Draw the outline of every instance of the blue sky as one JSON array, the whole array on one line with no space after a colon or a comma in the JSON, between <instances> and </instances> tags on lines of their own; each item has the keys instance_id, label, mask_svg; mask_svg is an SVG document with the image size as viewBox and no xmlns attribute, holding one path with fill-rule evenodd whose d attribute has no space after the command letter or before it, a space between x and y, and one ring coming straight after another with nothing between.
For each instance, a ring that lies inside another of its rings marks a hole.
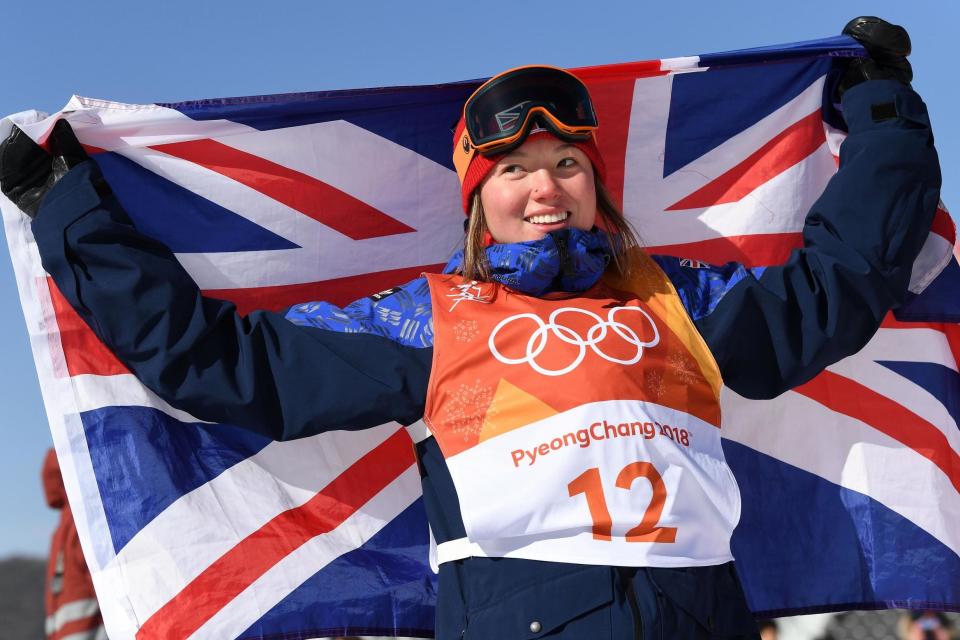
<instances>
[{"instance_id":1,"label":"blue sky","mask_svg":"<svg viewBox=\"0 0 960 640\"><path fill-rule=\"evenodd\" d=\"M960 131L951 116L958 103L957 73L951 46L960 17L960 4L948 2L832 1L811 0L794 4L755 1L662 3L593 1L576 11L573 4L527 0L521 3L381 2L358 0L348 3L290 0L269 3L234 0L139 2L105 0L82 3L11 3L4 9L4 32L0 45L4 68L0 97L0 116L30 108L55 112L74 94L135 103L388 85L432 83L484 77L519 64L544 63L571 67L696 54L823 37L837 33L850 17L871 13L908 27L914 42L915 85L930 107L944 174L944 201L960 210ZM0 340L4 362L0 370L0 397L4 418L0 426L0 559L11 554L45 554L56 516L44 506L38 477L43 454L51 443L9 258L0 258Z\"/></svg>"}]
</instances>

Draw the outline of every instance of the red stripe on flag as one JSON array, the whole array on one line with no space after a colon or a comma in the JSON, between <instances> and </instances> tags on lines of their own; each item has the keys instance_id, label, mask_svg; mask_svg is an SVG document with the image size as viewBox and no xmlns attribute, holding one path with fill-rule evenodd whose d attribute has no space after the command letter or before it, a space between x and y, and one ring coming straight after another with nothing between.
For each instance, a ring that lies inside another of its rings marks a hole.
<instances>
[{"instance_id":1,"label":"red stripe on flag","mask_svg":"<svg viewBox=\"0 0 960 640\"><path fill-rule=\"evenodd\" d=\"M695 192L666 209L672 211L703 208L718 204L737 202L760 186L806 158L826 142L826 135L819 109L793 124L769 141L743 161Z\"/></svg>"},{"instance_id":2,"label":"red stripe on flag","mask_svg":"<svg viewBox=\"0 0 960 640\"><path fill-rule=\"evenodd\" d=\"M811 381L793 390L811 399L834 411L861 421L896 440L932 462L945 474L958 492L960 492L960 455L952 449L946 437L937 427L898 403L853 380L826 370Z\"/></svg>"},{"instance_id":3,"label":"red stripe on flag","mask_svg":"<svg viewBox=\"0 0 960 640\"><path fill-rule=\"evenodd\" d=\"M947 336L947 340L951 350L955 366L960 364L960 325L954 324L945 324L940 330Z\"/></svg>"},{"instance_id":4,"label":"red stripe on flag","mask_svg":"<svg viewBox=\"0 0 960 640\"><path fill-rule=\"evenodd\" d=\"M667 75L667 71L661 70L661 60L575 69L574 73L588 85L601 126L597 134L597 141L607 169L605 185L614 201L622 207L625 158L628 140L628 134L635 82L640 78Z\"/></svg>"},{"instance_id":5,"label":"red stripe on flag","mask_svg":"<svg viewBox=\"0 0 960 640\"><path fill-rule=\"evenodd\" d=\"M626 77L633 79L666 75L670 71L662 69L662 59L648 60L604 65L581 67L570 70L587 84L599 80L617 80Z\"/></svg>"},{"instance_id":6,"label":"red stripe on flag","mask_svg":"<svg viewBox=\"0 0 960 640\"><path fill-rule=\"evenodd\" d=\"M892 312L886 315L881 323L880 328L887 329L930 329L942 332L946 332L949 328L957 326L940 322L910 321L904 321L898 320Z\"/></svg>"},{"instance_id":7,"label":"red stripe on flag","mask_svg":"<svg viewBox=\"0 0 960 640\"><path fill-rule=\"evenodd\" d=\"M358 199L310 176L255 155L247 153L213 140L206 139L153 146L155 150L197 164L235 180L308 216L355 240L409 233L415 230Z\"/></svg>"},{"instance_id":8,"label":"red stripe on flag","mask_svg":"<svg viewBox=\"0 0 960 640\"><path fill-rule=\"evenodd\" d=\"M931 232L939 235L946 239L951 244L956 243L956 227L948 212L943 207L938 207L931 226Z\"/></svg>"},{"instance_id":9,"label":"red stripe on flag","mask_svg":"<svg viewBox=\"0 0 960 640\"><path fill-rule=\"evenodd\" d=\"M405 429L402 428L351 466L302 506L283 512L240 542L213 563L147 620L135 636L140 640L163 640L188 637L277 563L316 536L332 531L381 491L414 463L412 443Z\"/></svg>"},{"instance_id":10,"label":"red stripe on flag","mask_svg":"<svg viewBox=\"0 0 960 640\"><path fill-rule=\"evenodd\" d=\"M57 287L54 281L48 277L47 283L55 315L66 366L70 376L86 374L101 375L116 375L130 372L99 339L72 307Z\"/></svg>"},{"instance_id":11,"label":"red stripe on flag","mask_svg":"<svg viewBox=\"0 0 960 640\"><path fill-rule=\"evenodd\" d=\"M440 273L444 264L435 264L402 268L321 281L289 285L248 288L205 290L203 294L211 297L230 301L236 304L239 312L244 315L259 309L282 311L295 304L310 301L325 301L339 306L343 306L361 297L373 294L409 281L418 277L423 273Z\"/></svg>"},{"instance_id":12,"label":"red stripe on flag","mask_svg":"<svg viewBox=\"0 0 960 640\"><path fill-rule=\"evenodd\" d=\"M590 82L590 88L599 120L603 125L597 133L597 143L606 167L606 174L604 184L614 202L622 208L626 151L633 94L634 79L599 81Z\"/></svg>"},{"instance_id":13,"label":"red stripe on flag","mask_svg":"<svg viewBox=\"0 0 960 640\"><path fill-rule=\"evenodd\" d=\"M777 265L785 262L794 249L802 247L802 235L798 233L759 234L723 237L689 243L645 247L650 254L670 255L681 258L690 258L717 265L732 261L741 263L748 267Z\"/></svg>"}]
</instances>

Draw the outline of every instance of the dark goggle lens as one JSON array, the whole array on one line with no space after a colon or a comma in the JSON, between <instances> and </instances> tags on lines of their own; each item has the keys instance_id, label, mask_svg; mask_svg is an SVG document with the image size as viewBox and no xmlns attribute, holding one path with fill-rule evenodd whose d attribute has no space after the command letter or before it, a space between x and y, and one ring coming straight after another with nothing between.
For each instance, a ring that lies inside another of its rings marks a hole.
<instances>
[{"instance_id":1,"label":"dark goggle lens","mask_svg":"<svg viewBox=\"0 0 960 640\"><path fill-rule=\"evenodd\" d=\"M469 100L465 107L466 126L473 144L477 146L514 135L522 127L530 108L543 107L555 118L565 125L571 127L597 127L597 120L587 88L576 78L559 70L544 68L518 69L492 81Z\"/></svg>"}]
</instances>

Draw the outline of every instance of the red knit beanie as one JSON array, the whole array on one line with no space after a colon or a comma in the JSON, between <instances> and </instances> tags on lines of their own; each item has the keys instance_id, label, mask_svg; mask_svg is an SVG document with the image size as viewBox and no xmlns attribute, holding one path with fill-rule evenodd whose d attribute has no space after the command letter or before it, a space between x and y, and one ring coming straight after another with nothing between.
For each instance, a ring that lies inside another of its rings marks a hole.
<instances>
[{"instance_id":1,"label":"red knit beanie","mask_svg":"<svg viewBox=\"0 0 960 640\"><path fill-rule=\"evenodd\" d=\"M462 116L457 125L453 140L453 148L454 162L461 185L462 199L462 204L465 214L469 215L471 197L474 191L498 162L505 154L486 156L475 152L472 148L465 130L465 122ZM602 183L606 179L606 168L593 134L588 139L571 143L587 155L591 162L595 173ZM554 135L546 129L529 134L527 140L543 135ZM472 157L465 167L463 161L472 153Z\"/></svg>"}]
</instances>

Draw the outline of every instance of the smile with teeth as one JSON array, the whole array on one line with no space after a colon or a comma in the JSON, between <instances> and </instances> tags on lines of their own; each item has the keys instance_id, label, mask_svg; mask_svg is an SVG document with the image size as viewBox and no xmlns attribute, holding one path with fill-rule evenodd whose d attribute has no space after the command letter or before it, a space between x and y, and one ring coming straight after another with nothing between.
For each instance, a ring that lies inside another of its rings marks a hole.
<instances>
[{"instance_id":1,"label":"smile with teeth","mask_svg":"<svg viewBox=\"0 0 960 640\"><path fill-rule=\"evenodd\" d=\"M565 221L570 215L569 210L556 213L535 215L527 218L524 221L536 224L551 224Z\"/></svg>"}]
</instances>

